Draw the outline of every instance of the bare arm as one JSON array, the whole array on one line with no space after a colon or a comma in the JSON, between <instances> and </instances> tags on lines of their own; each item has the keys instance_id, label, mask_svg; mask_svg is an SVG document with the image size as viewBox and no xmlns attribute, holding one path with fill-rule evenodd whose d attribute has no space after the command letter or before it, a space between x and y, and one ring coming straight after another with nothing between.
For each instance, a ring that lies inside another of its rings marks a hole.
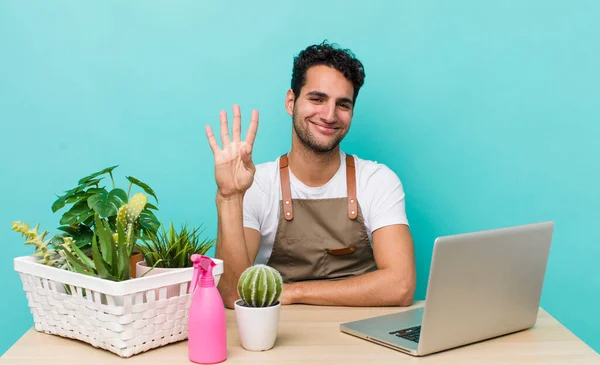
<instances>
[{"instance_id":1,"label":"bare arm","mask_svg":"<svg viewBox=\"0 0 600 365\"><path fill-rule=\"evenodd\" d=\"M239 106L233 105L233 120L232 137L230 141L226 112L220 111L220 133L223 147L219 147L210 125L206 127L206 132L209 143L214 155L215 177L218 188L216 199L218 218L218 233L216 249L216 257L224 261L224 272L220 278L218 288L226 306L231 308L237 298L237 281L242 272L248 267L252 265L258 251L260 236L256 230L243 229L243 198L245 193L252 184L255 172L255 167L251 159L251 155L258 124L258 112L254 109L245 141L241 141L241 115Z\"/></svg>"},{"instance_id":2,"label":"bare arm","mask_svg":"<svg viewBox=\"0 0 600 365\"><path fill-rule=\"evenodd\" d=\"M355 306L408 306L412 304L414 296L416 278L413 241L408 226L404 225L393 225L381 228L373 232L373 245L374 255L378 270L352 278L335 281L313 282L301 282L284 285L284 290L281 300L283 304L302 303L318 305Z\"/></svg>"},{"instance_id":3,"label":"bare arm","mask_svg":"<svg viewBox=\"0 0 600 365\"><path fill-rule=\"evenodd\" d=\"M242 227L241 214L239 214L240 220L238 220L237 203L223 202L222 207L219 213L219 236L216 247L216 257L223 260L224 266L224 271L219 281L218 289L227 308L234 308L234 303L239 297L237 291L237 283L242 272L247 268L253 265L255 259L259 248L260 240L260 236L259 232L253 229ZM236 224L234 221L240 221ZM224 230L223 227L229 227Z\"/></svg>"}]
</instances>

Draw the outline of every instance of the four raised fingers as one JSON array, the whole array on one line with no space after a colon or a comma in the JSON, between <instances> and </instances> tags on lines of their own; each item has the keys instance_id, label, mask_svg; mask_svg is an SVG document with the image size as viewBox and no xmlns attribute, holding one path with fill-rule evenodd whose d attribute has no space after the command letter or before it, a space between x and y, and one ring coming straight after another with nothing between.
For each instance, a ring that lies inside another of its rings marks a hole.
<instances>
[{"instance_id":1,"label":"four raised fingers","mask_svg":"<svg viewBox=\"0 0 600 365\"><path fill-rule=\"evenodd\" d=\"M251 153L257 132L259 115L257 110L253 110L250 123L245 140L249 152ZM228 127L227 114L225 111L220 111L220 132L222 143L222 148L225 149L231 144ZM234 105L233 110L234 122L232 131L233 137L233 142L240 142L241 138L241 112L238 105ZM206 126L206 134L208 138L210 146L213 152L219 150L219 146L217 141L210 126Z\"/></svg>"}]
</instances>

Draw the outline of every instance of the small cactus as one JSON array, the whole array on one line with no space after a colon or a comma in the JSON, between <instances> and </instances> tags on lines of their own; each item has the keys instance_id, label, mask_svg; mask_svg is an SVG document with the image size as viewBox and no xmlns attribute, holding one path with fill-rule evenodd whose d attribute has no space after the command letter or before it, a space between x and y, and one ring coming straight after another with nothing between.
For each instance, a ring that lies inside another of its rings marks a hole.
<instances>
[{"instance_id":1,"label":"small cactus","mask_svg":"<svg viewBox=\"0 0 600 365\"><path fill-rule=\"evenodd\" d=\"M136 193L130 198L126 209L127 219L127 223L131 224L131 223L135 222L140 215L146 205L148 201L147 196L142 193Z\"/></svg>"},{"instance_id":2,"label":"small cactus","mask_svg":"<svg viewBox=\"0 0 600 365\"><path fill-rule=\"evenodd\" d=\"M142 193L137 193L130 198L128 203L121 206L117 213L116 219L117 229L122 228L125 234L125 242L121 242L129 245L133 244L135 233L134 231L136 222L140 216L148 201L147 196ZM113 233L113 240L118 243L120 239L118 233Z\"/></svg>"},{"instance_id":3,"label":"small cactus","mask_svg":"<svg viewBox=\"0 0 600 365\"><path fill-rule=\"evenodd\" d=\"M281 274L275 269L266 265L254 265L245 270L240 277L237 288L239 297L249 306L254 307L268 307L273 305L278 301L283 289L283 282Z\"/></svg>"},{"instance_id":4,"label":"small cactus","mask_svg":"<svg viewBox=\"0 0 600 365\"><path fill-rule=\"evenodd\" d=\"M123 228L127 226L127 204L123 204L119 209L116 218L116 222L121 224Z\"/></svg>"}]
</instances>

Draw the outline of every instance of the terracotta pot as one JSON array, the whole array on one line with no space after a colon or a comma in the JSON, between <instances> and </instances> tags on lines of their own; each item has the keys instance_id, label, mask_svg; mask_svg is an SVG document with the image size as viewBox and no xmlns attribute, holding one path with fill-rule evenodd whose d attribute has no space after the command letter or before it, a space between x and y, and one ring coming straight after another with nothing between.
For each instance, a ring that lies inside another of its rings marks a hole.
<instances>
[{"instance_id":1,"label":"terracotta pot","mask_svg":"<svg viewBox=\"0 0 600 365\"><path fill-rule=\"evenodd\" d=\"M135 278L137 277L136 273L137 265L138 262L143 261L144 258L142 253L134 251L130 257L130 276L131 278Z\"/></svg>"}]
</instances>

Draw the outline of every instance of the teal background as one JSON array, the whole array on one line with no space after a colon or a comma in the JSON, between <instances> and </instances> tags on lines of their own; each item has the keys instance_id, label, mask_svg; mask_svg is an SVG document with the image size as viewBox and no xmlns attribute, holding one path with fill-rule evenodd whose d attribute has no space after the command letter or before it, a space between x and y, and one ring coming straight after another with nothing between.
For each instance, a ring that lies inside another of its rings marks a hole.
<instances>
[{"instance_id":1,"label":"teal background","mask_svg":"<svg viewBox=\"0 0 600 365\"><path fill-rule=\"evenodd\" d=\"M13 269L12 258L33 252L10 227L12 220L25 220L55 234L60 216L49 210L55 195L74 186L78 178L115 163L117 183L124 187L124 177L130 174L150 184L160 197L159 219L205 225L213 237L216 229L212 156L204 135L204 125L218 126L218 111L240 103L246 127L252 107L262 113L254 156L257 163L273 160L290 147L291 122L284 109L284 96L290 81L293 56L305 46L328 39L353 50L366 66L366 83L359 96L352 128L343 145L346 151L387 164L400 176L407 194L407 211L415 241L418 270L417 300L424 298L433 242L436 236L554 219L556 227L541 305L595 350L600 351L600 230L599 188L600 82L600 2L594 1L438 1L304 1L300 2L166 1L39 2L5 0L0 2L0 234L3 250L0 260L3 293L0 303L0 353L5 352L33 323L18 276Z\"/></svg>"}]
</instances>

